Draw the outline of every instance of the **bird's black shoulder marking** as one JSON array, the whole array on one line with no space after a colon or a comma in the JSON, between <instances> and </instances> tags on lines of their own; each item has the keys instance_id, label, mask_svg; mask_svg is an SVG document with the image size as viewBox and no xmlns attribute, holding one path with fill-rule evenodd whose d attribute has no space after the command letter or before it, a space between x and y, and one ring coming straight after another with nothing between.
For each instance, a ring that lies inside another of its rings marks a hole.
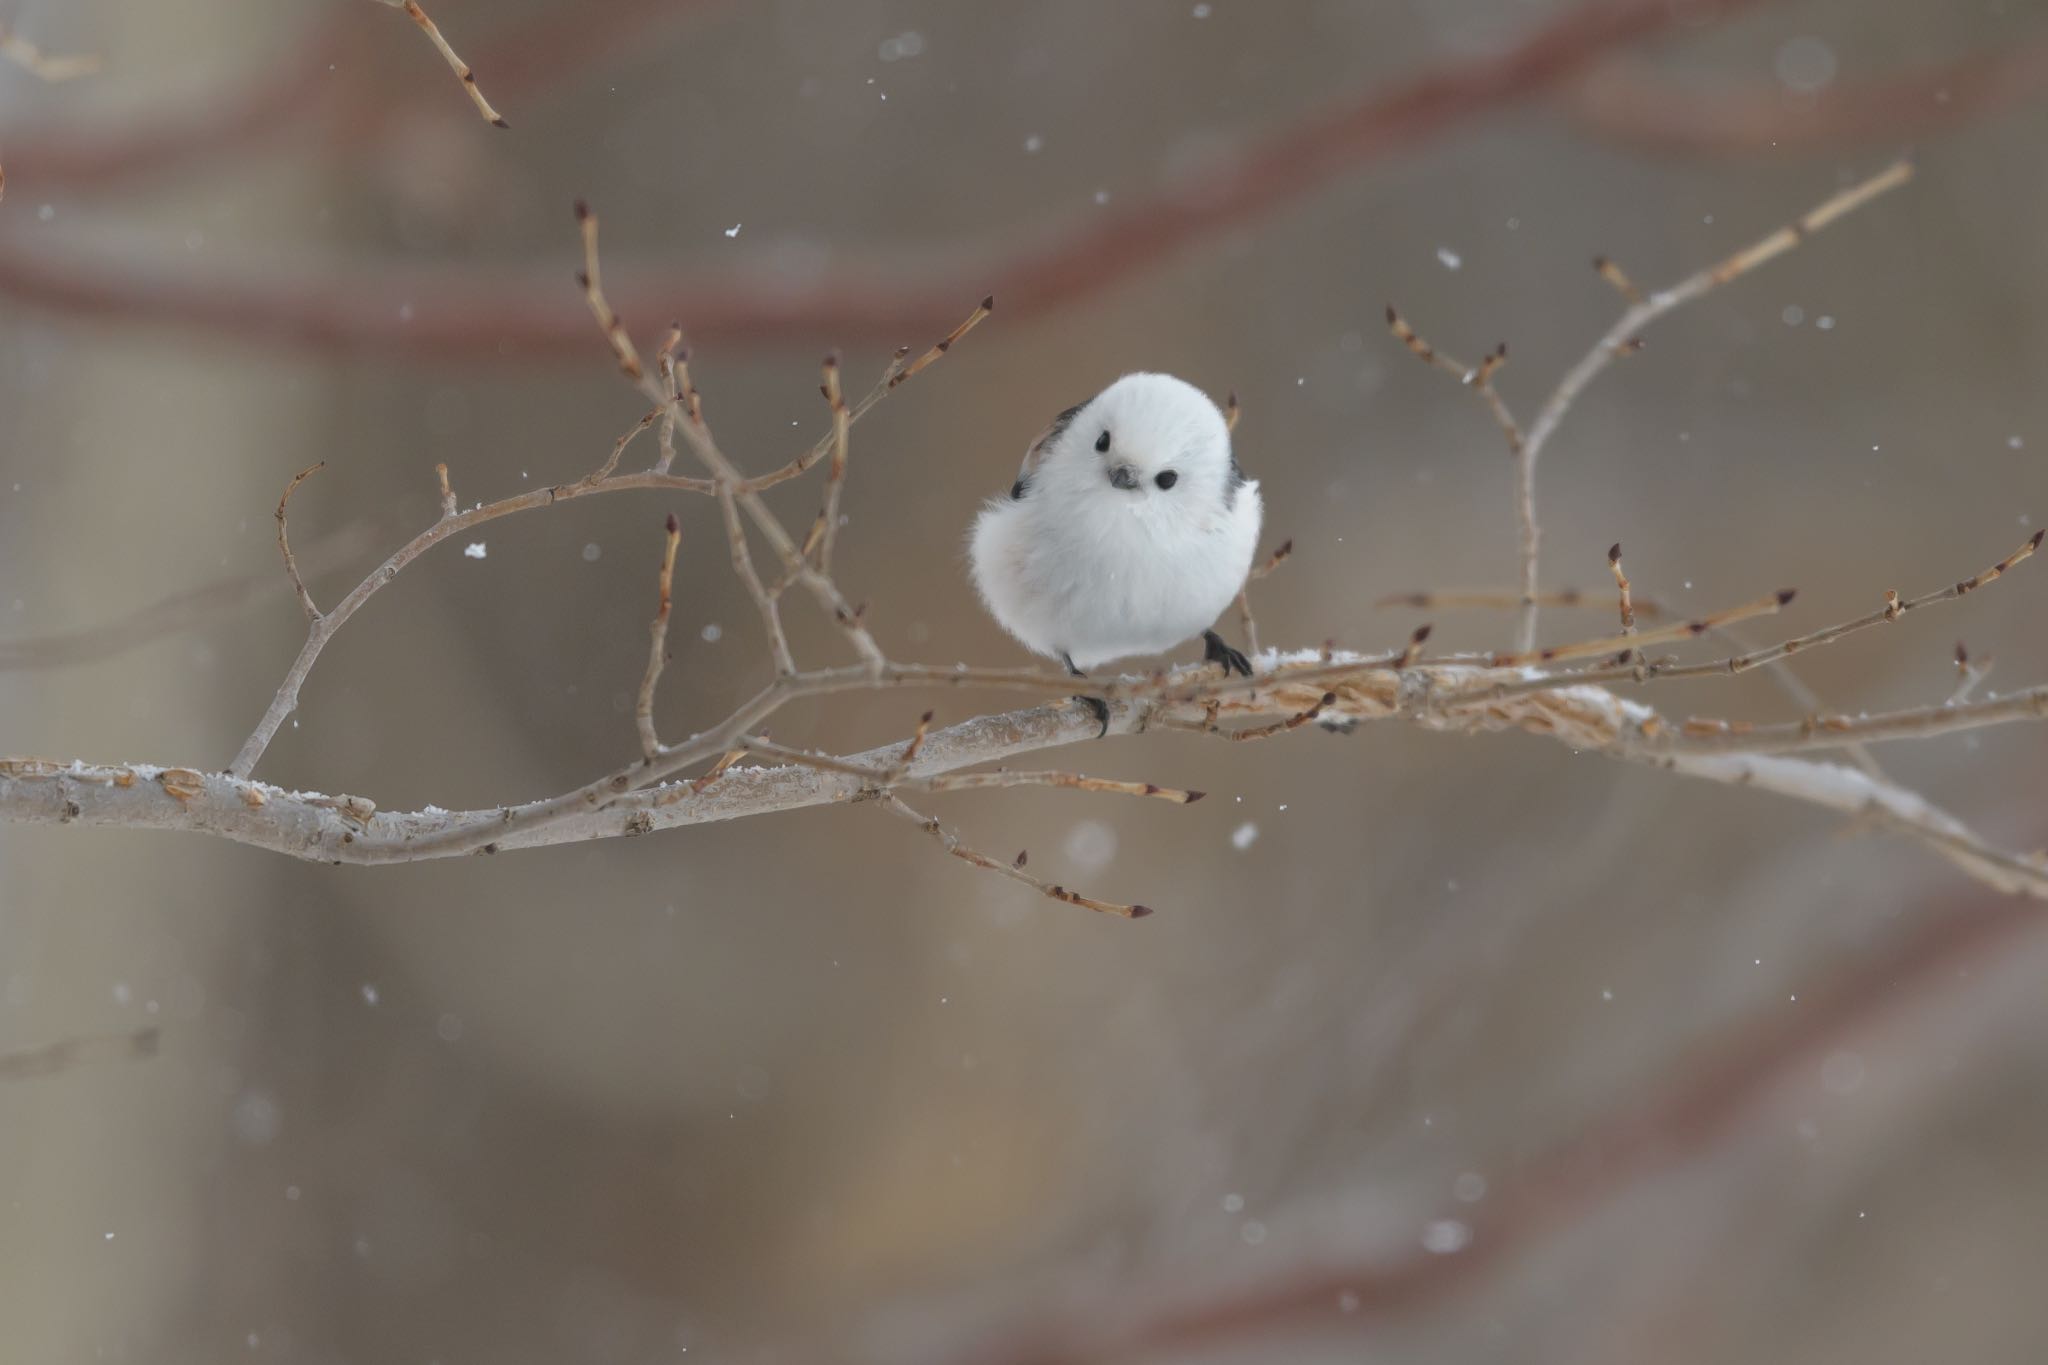
<instances>
[{"instance_id":1,"label":"bird's black shoulder marking","mask_svg":"<svg viewBox=\"0 0 2048 1365\"><path fill-rule=\"evenodd\" d=\"M1233 453L1229 463L1225 494L1225 504L1227 508L1234 506L1238 489L1249 481Z\"/></svg>"},{"instance_id":2,"label":"bird's black shoulder marking","mask_svg":"<svg viewBox=\"0 0 2048 1365\"><path fill-rule=\"evenodd\" d=\"M1065 409L1056 416L1040 439L1038 445L1043 446L1057 440L1068 428L1085 404L1076 404Z\"/></svg>"},{"instance_id":3,"label":"bird's black shoulder marking","mask_svg":"<svg viewBox=\"0 0 2048 1365\"><path fill-rule=\"evenodd\" d=\"M1023 469L1010 491L1011 500L1021 500L1029 489L1030 476L1046 449L1066 431L1085 404L1076 404L1061 411L1033 443L1025 457Z\"/></svg>"}]
</instances>

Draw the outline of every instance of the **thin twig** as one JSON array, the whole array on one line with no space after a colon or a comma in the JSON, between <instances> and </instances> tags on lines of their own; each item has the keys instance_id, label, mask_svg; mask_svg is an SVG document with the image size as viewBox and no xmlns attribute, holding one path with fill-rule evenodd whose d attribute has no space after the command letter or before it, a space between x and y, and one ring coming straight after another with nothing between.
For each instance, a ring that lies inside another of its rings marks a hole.
<instances>
[{"instance_id":1,"label":"thin twig","mask_svg":"<svg viewBox=\"0 0 2048 1365\"><path fill-rule=\"evenodd\" d=\"M1797 589L1782 589L1746 603L1703 617L1645 630L1629 630L1624 633L1521 653L1496 654L1490 662L1495 668L1569 660L1611 653L1618 649L1639 648L1644 645L1694 638L1732 623L1776 613L1794 599Z\"/></svg>"},{"instance_id":2,"label":"thin twig","mask_svg":"<svg viewBox=\"0 0 2048 1365\"><path fill-rule=\"evenodd\" d=\"M683 336L680 322L673 324L657 354L657 372L665 398L671 400L686 399L694 403L694 390L686 394L687 370L678 371L678 355ZM665 403L654 411L661 421L658 439L658 457L655 468L658 472L666 472L672 467L676 454L674 439L677 419L676 409Z\"/></svg>"},{"instance_id":3,"label":"thin twig","mask_svg":"<svg viewBox=\"0 0 2048 1365\"><path fill-rule=\"evenodd\" d=\"M462 61L434 23L415 0L378 0L389 7L401 9L423 30L461 83L465 91L483 118L496 127L508 128L509 124L492 106L483 94L470 67Z\"/></svg>"},{"instance_id":4,"label":"thin twig","mask_svg":"<svg viewBox=\"0 0 2048 1365\"><path fill-rule=\"evenodd\" d=\"M441 509L444 518L456 516L458 509L456 496L451 486L448 467L444 461L435 465Z\"/></svg>"},{"instance_id":5,"label":"thin twig","mask_svg":"<svg viewBox=\"0 0 2048 1365\"><path fill-rule=\"evenodd\" d=\"M650 490L706 494L715 491L707 480L647 472L536 489L441 518L388 557L351 592L313 624L301 651L281 682L267 710L237 754L228 771L247 778L285 720L296 709L300 690L329 640L373 595L428 549L485 522L588 495Z\"/></svg>"},{"instance_id":6,"label":"thin twig","mask_svg":"<svg viewBox=\"0 0 2048 1365\"><path fill-rule=\"evenodd\" d=\"M1623 637L1633 637L1637 631L1635 610L1632 595L1632 586L1623 569L1621 544L1617 541L1608 551L1608 560L1611 572L1617 586L1619 618ZM1625 647L1617 661L1623 665L1640 656L1633 648Z\"/></svg>"},{"instance_id":7,"label":"thin twig","mask_svg":"<svg viewBox=\"0 0 2048 1365\"><path fill-rule=\"evenodd\" d=\"M585 201L578 199L574 206L582 239L584 264L577 277L588 307L613 352L622 373L637 381L643 377L642 364L630 336L603 293L599 265L598 240L599 220Z\"/></svg>"},{"instance_id":8,"label":"thin twig","mask_svg":"<svg viewBox=\"0 0 2048 1365\"><path fill-rule=\"evenodd\" d=\"M1441 351L1421 337L1393 305L1389 304L1384 310L1389 330L1409 351L1427 364L1448 374L1460 384L1477 394L1502 432L1511 454L1519 458L1524 437L1514 418L1492 385L1492 377L1506 361L1507 345L1503 342L1485 355L1478 366L1468 366Z\"/></svg>"},{"instance_id":9,"label":"thin twig","mask_svg":"<svg viewBox=\"0 0 2048 1365\"><path fill-rule=\"evenodd\" d=\"M1120 904L1087 897L1060 885L1048 883L1023 870L1024 855L1020 854L1016 862L1005 863L969 847L936 819L921 814L894 796L884 796L881 802L889 811L917 825L933 838L952 856L1030 887L1048 898L1104 914L1133 919L1150 915L1153 910L1141 904Z\"/></svg>"},{"instance_id":10,"label":"thin twig","mask_svg":"<svg viewBox=\"0 0 2048 1365\"><path fill-rule=\"evenodd\" d=\"M650 625L649 655L636 703L636 717L644 757L652 761L663 747L652 715L658 683L666 661L666 638L671 611L673 578L680 538L680 527L677 517L672 513L667 517L664 553L658 577L658 609Z\"/></svg>"},{"instance_id":11,"label":"thin twig","mask_svg":"<svg viewBox=\"0 0 2048 1365\"><path fill-rule=\"evenodd\" d=\"M830 574L833 549L840 517L840 503L847 468L850 413L841 390L839 356L835 353L826 356L822 367L823 379L821 390L830 408L832 424L832 452L827 476L824 505L820 515L821 528L816 539L815 563L821 573Z\"/></svg>"},{"instance_id":12,"label":"thin twig","mask_svg":"<svg viewBox=\"0 0 2048 1365\"><path fill-rule=\"evenodd\" d=\"M780 615L780 603L764 584L755 565L731 486L722 482L718 487L718 497L732 564L762 620L777 677L795 674L796 668Z\"/></svg>"},{"instance_id":13,"label":"thin twig","mask_svg":"<svg viewBox=\"0 0 2048 1365\"><path fill-rule=\"evenodd\" d=\"M1596 256L1592 263L1596 273L1618 293L1627 305L1632 307L1641 305L1646 301L1640 290L1617 264L1606 256Z\"/></svg>"},{"instance_id":14,"label":"thin twig","mask_svg":"<svg viewBox=\"0 0 2048 1365\"><path fill-rule=\"evenodd\" d=\"M1504 341L1476 367L1467 366L1435 348L1420 336L1392 304L1386 306L1386 318L1390 331L1410 352L1432 366L1451 375L1478 396L1501 431L1515 467L1514 510L1518 530L1522 583L1519 603L1524 621L1532 622L1538 594L1536 567L1540 535L1534 500L1533 456L1526 448L1522 429L1492 384L1492 376L1505 361L1508 347Z\"/></svg>"},{"instance_id":15,"label":"thin twig","mask_svg":"<svg viewBox=\"0 0 2048 1365\"><path fill-rule=\"evenodd\" d=\"M1780 754L1839 748L1860 742L1929 737L2048 716L2048 685L1986 700L1956 704L1943 703L1872 715L1822 715L1788 723L1766 724L1691 717L1674 731L1665 728L1654 742L1671 752Z\"/></svg>"},{"instance_id":16,"label":"thin twig","mask_svg":"<svg viewBox=\"0 0 2048 1365\"><path fill-rule=\"evenodd\" d=\"M995 301L993 294L986 296L972 313L926 351L896 371L886 383L892 389L910 380L942 358L952 347L992 313Z\"/></svg>"},{"instance_id":17,"label":"thin twig","mask_svg":"<svg viewBox=\"0 0 2048 1365\"><path fill-rule=\"evenodd\" d=\"M1251 584L1267 577L1289 558L1293 550L1293 542L1288 538L1266 560L1255 566L1248 572L1245 584L1241 587L1236 600L1247 656L1255 657L1261 652L1256 622L1250 605L1249 592ZM1232 393L1227 415L1236 413L1236 395Z\"/></svg>"},{"instance_id":18,"label":"thin twig","mask_svg":"<svg viewBox=\"0 0 2048 1365\"><path fill-rule=\"evenodd\" d=\"M935 716L935 711L927 710L921 716L911 738L905 746L892 770L899 775L908 775L928 736L931 723Z\"/></svg>"},{"instance_id":19,"label":"thin twig","mask_svg":"<svg viewBox=\"0 0 2048 1365\"><path fill-rule=\"evenodd\" d=\"M743 747L729 750L718 758L706 772L679 790L693 796L700 794L727 773L738 761L746 756L748 750Z\"/></svg>"},{"instance_id":20,"label":"thin twig","mask_svg":"<svg viewBox=\"0 0 2048 1365\"><path fill-rule=\"evenodd\" d=\"M1380 608L1400 606L1432 611L1469 609L1508 610L1518 609L1523 599L1515 590L1503 588L1446 588L1408 591L1385 594L1375 599L1373 606ZM1562 608L1607 607L1611 600L1604 595L1594 596L1575 587L1539 592L1536 597L1541 606ZM1651 599L1635 597L1632 604L1639 618L1654 619L1664 614L1664 607Z\"/></svg>"},{"instance_id":21,"label":"thin twig","mask_svg":"<svg viewBox=\"0 0 2048 1365\"><path fill-rule=\"evenodd\" d=\"M1232 729L1214 728L1210 731L1236 742L1260 740L1287 733L1318 720L1327 708L1336 705L1336 693L1324 692L1315 704L1286 718L1261 725Z\"/></svg>"},{"instance_id":22,"label":"thin twig","mask_svg":"<svg viewBox=\"0 0 2048 1365\"><path fill-rule=\"evenodd\" d=\"M636 424L617 439L605 460L589 477L594 482L601 482L614 474L627 448L634 439L665 413L663 408L655 408L646 413ZM668 465L667 450L663 458L655 467L656 473L666 473Z\"/></svg>"},{"instance_id":23,"label":"thin twig","mask_svg":"<svg viewBox=\"0 0 2048 1365\"><path fill-rule=\"evenodd\" d=\"M1203 791L1168 787L1148 782L1136 782L1097 778L1063 771L998 769L990 772L952 774L913 780L910 784L920 790L932 792L952 792L1034 786L1053 787L1096 793L1122 795L1159 800L1185 805L1201 801L1207 793Z\"/></svg>"},{"instance_id":24,"label":"thin twig","mask_svg":"<svg viewBox=\"0 0 2048 1365\"><path fill-rule=\"evenodd\" d=\"M1768 669L1763 675L1794 705L1799 714L1810 715L1818 714L1828 709L1816 691L1808 685L1789 662L1781 660L1777 665ZM1844 750L1858 766L1874 778L1885 780L1886 774L1869 747L1855 743ZM1710 634L1733 649L1748 652L1755 648L1744 632L1723 625ZM1648 664L1647 658L1639 656L1639 662Z\"/></svg>"},{"instance_id":25,"label":"thin twig","mask_svg":"<svg viewBox=\"0 0 2048 1365\"><path fill-rule=\"evenodd\" d=\"M1959 705L1968 701L1977 687L1993 668L1996 659L1989 656L1979 659L1972 659L1963 641L1958 640L1954 652L1954 660L1958 678L1957 685L1948 699L1947 705Z\"/></svg>"},{"instance_id":26,"label":"thin twig","mask_svg":"<svg viewBox=\"0 0 2048 1365\"><path fill-rule=\"evenodd\" d=\"M1970 577L1910 599L1899 599L1896 593L1888 593L1885 605L1860 616L1770 646L1723 658L1697 663L1647 662L1628 667L1600 668L1519 680L1496 688L1491 695L1498 697L1564 685L1689 678L1741 673L1778 662L1798 652L1830 644L1861 630L1896 621L1909 612L1941 602L1954 600L1996 580L2035 553L2047 532L2037 532L2026 543L1994 565ZM1668 637L1673 630L1694 634L1724 631L1734 618L1724 613L1720 618L1688 623L1659 633Z\"/></svg>"},{"instance_id":27,"label":"thin twig","mask_svg":"<svg viewBox=\"0 0 2048 1365\"><path fill-rule=\"evenodd\" d=\"M685 356L677 354L672 374L653 378L646 376L631 342L599 289L596 216L579 200L577 206L585 263L581 277L592 311L626 374L641 391L665 408L669 426L680 431L708 472L721 502L743 509L782 563L789 580L802 585L841 628L873 673L879 674L887 660L863 622L861 609L848 602L830 576L812 566L772 511L719 447L705 422L693 388L688 384ZM744 535L738 533L736 508L727 504L724 509L735 565L769 625L771 641L781 637L777 599L780 587L771 593L757 576ZM988 301L982 307L899 379L931 363L988 312ZM786 643L777 652L778 675L787 656Z\"/></svg>"},{"instance_id":28,"label":"thin twig","mask_svg":"<svg viewBox=\"0 0 2048 1365\"><path fill-rule=\"evenodd\" d=\"M824 753L787 746L772 741L765 735L748 735L741 743L742 750L749 755L778 759L784 762L822 772L842 774L858 778L878 788L886 786L890 779L890 770Z\"/></svg>"},{"instance_id":29,"label":"thin twig","mask_svg":"<svg viewBox=\"0 0 2048 1365\"><path fill-rule=\"evenodd\" d=\"M325 461L319 461L296 474L288 483L281 496L275 512L277 531L277 543L287 574L308 621L318 622L321 614L302 579L288 538L287 521L288 504L298 487L309 478L325 467Z\"/></svg>"}]
</instances>

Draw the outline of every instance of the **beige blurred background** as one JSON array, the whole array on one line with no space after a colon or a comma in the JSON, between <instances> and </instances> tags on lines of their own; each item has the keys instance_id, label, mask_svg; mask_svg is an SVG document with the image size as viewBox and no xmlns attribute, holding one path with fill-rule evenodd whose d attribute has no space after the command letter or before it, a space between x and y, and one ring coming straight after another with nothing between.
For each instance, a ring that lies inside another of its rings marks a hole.
<instances>
[{"instance_id":1,"label":"beige blurred background","mask_svg":"<svg viewBox=\"0 0 2048 1365\"><path fill-rule=\"evenodd\" d=\"M1058 756L1093 772L1208 788L1191 809L1036 790L949 797L935 807L969 839L1099 895L1162 907L1140 925L1089 917L943 857L911 827L855 807L472 862L335 870L190 836L0 826L0 1050L158 1024L160 1055L0 1084L0 1358L29 1362L1259 1361L1889 1361L2038 1359L2048 1210L2048 926L1911 847L1771 798L1576 756L1531 736L1437 737L1389 727L1236 746L1163 735ZM2021 88L1962 119L1941 112L2048 37L2048 13L2024 0L1797 0L1676 27L1628 54L1652 89L1734 94L1766 130L1751 146L1642 144L1537 97L1368 161L1075 304L992 323L857 428L841 576L900 657L1022 663L963 580L962 530L1047 416L1126 368L1166 368L1245 402L1239 449L1295 559L1259 595L1268 643L1395 643L1420 619L1370 604L1392 590L1507 581L1514 567L1508 460L1479 407L1385 336L1386 300L1456 354L1511 343L1501 389L1525 414L1615 314L1592 253L1660 284L1747 242L1912 144L1916 183L1663 325L1577 409L1544 463L1547 581L1598 589L1619 539L1640 594L1698 611L1795 584L1802 630L1988 565L2047 517L2048 113ZM1563 0L956 5L927 0L583 4L605 44L554 80L480 58L544 4L443 0L433 12L513 126L487 128L404 15L367 3L26 1L0 19L50 50L103 52L102 75L56 86L0 64L0 250L80 251L173 279L500 268L575 302L573 198L599 206L617 303L646 340L666 321L626 280L747 268L861 281L930 261L983 261L1146 195L1216 152L1436 65L1477 59L1566 12ZM294 504L300 544L344 537L312 581L329 602L435 511L431 465L448 461L465 502L581 475L639 411L598 341L566 355L330 349L0 298L0 641L66 633L222 577L277 575L270 510L294 470L329 462ZM685 522L664 730L705 726L765 677L765 650L706 503L630 494L490 525L481 561L444 548L383 593L331 649L260 775L399 808L521 800L581 782L627 755L663 516ZM303 629L281 580L245 605L88 664L0 672L0 752L222 766L261 712ZM1829 706L1887 708L1945 697L1958 635L2013 689L2048 677L2036 568L1800 664ZM702 344L695 372L726 448L765 470L816 434L815 359L839 342L861 376L918 334ZM2009 847L2042 842L2040 735L2018 728L1885 750L1886 767ZM302 92L326 111L202 157L93 178L35 158L67 135L138 140L313 52ZM851 749L902 735L926 700L893 693L793 708L777 738ZM1662 691L1673 714L1795 715L1766 678ZM1440 615L1450 646L1504 644L1506 620ZM797 607L799 657L837 659L839 641ZM1548 614L1546 639L1607 629L1603 611ZM1882 120L1818 123L1880 86Z\"/></svg>"}]
</instances>

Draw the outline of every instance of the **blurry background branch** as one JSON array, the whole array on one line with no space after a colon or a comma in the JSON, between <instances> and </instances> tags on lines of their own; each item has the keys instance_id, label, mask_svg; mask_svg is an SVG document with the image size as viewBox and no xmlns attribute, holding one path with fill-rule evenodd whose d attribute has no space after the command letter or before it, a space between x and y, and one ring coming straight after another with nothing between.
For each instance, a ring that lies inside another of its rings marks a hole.
<instances>
[{"instance_id":1,"label":"blurry background branch","mask_svg":"<svg viewBox=\"0 0 2048 1365\"><path fill-rule=\"evenodd\" d=\"M1024 316L1090 297L1168 259L1179 249L1278 208L1357 166L1416 147L1465 121L1538 96L1588 69L1604 55L1667 28L1673 14L1667 0L1584 0L1499 54L1456 60L1329 108L1210 159L1198 176L967 266L934 271L929 262L841 261L815 285L791 289L762 261L679 278L643 267L619 269L624 290L653 317L686 316L698 341L765 343L830 335L847 342L885 340L943 324L961 299L994 289L1011 313ZM34 248L0 235L0 291L40 306L91 316L200 327L239 338L331 350L440 356L558 355L583 346L583 319L554 286L554 272L482 270L450 262L423 269L382 266L324 266L317 275L235 269L206 279L183 263L173 271L67 249ZM0 147L17 180L61 183L66 173L93 175L178 154L158 137L143 159L113 143L94 150ZM225 121L262 126L285 105L297 110L310 99L302 71L289 81L257 90ZM1686 9L1688 24L1743 10L1763 0L1700 0ZM581 23L582 31L629 28L648 15L633 7ZM506 41L516 59L485 62L522 72L516 57L553 30L536 20L533 34ZM232 136L220 116L198 118L194 147ZM589 42L565 52L558 74L605 53L606 44ZM518 84L493 78L501 92Z\"/></svg>"}]
</instances>

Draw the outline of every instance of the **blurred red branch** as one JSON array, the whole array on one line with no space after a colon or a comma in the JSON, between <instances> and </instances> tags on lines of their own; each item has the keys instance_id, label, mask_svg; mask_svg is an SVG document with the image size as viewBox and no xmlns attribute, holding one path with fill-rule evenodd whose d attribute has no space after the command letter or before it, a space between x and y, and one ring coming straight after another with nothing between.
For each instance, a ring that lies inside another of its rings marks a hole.
<instances>
[{"instance_id":1,"label":"blurred red branch","mask_svg":"<svg viewBox=\"0 0 2048 1365\"><path fill-rule=\"evenodd\" d=\"M36 185L38 192L97 186L139 174L174 170L195 160L220 158L292 131L328 105L319 80L351 27L338 11L330 14L292 53L266 62L255 77L217 98L190 107L159 109L122 119L114 128L72 131L31 128L0 137L0 156L19 186Z\"/></svg>"},{"instance_id":2,"label":"blurred red branch","mask_svg":"<svg viewBox=\"0 0 2048 1365\"><path fill-rule=\"evenodd\" d=\"M1361 163L1416 146L1465 120L1542 93L1623 45L1671 25L1670 0L1587 0L1497 54L1451 62L1306 118L1240 148L1201 175L1064 230L1006 259L940 272L908 258L900 271L835 267L817 284L792 285L764 265L751 277L726 270L681 278L644 276L623 296L637 298L647 316L684 318L698 341L758 342L830 336L842 341L897 340L906 332L946 325L965 299L995 290L1009 311L1038 312L1075 300L1161 263L1177 250L1281 206ZM465 272L446 264L406 271L377 266L261 279L239 274L208 277L80 254L60 257L10 242L0 247L0 292L61 311L212 329L252 341L328 350L480 357L564 355L588 348L580 300L549 272ZM1685 15L1691 24L1741 11L1763 0L1691 0ZM521 64L486 47L477 62L504 61L515 75Z\"/></svg>"},{"instance_id":3,"label":"blurred red branch","mask_svg":"<svg viewBox=\"0 0 2048 1365\"><path fill-rule=\"evenodd\" d=\"M2035 906L2009 899L1936 909L1872 960L1844 970L1834 980L1796 993L1797 1005L1775 1005L1671 1069L1674 1079L1639 1104L1613 1111L1562 1147L1534 1159L1489 1194L1484 1217L1469 1218L1471 1241L1449 1256L1417 1249L1395 1258L1344 1266L1313 1266L1279 1282L1220 1292L1089 1330L1043 1334L1024 1345L970 1350L959 1358L1010 1365L1098 1365L1121 1360L1177 1358L1263 1334L1351 1331L1426 1309L1490 1270L1504 1257L1557 1233L1646 1174L1698 1158L1732 1135L1796 1069L1960 979L1960 966L2048 927Z\"/></svg>"},{"instance_id":4,"label":"blurred red branch","mask_svg":"<svg viewBox=\"0 0 2048 1365\"><path fill-rule=\"evenodd\" d=\"M103 189L137 177L180 171L278 142L311 128L325 147L373 148L392 125L446 114L446 100L430 90L409 91L398 99L377 100L361 89L345 96L328 83L334 66L369 61L370 37L354 13L335 8L284 53L266 62L245 82L193 106L145 111L102 129L31 128L0 139L0 157L21 186L34 184L40 193ZM703 7L712 0L608 0L601 10L568 5L476 42L471 65L488 76L496 96L511 105L540 95L644 42L648 28Z\"/></svg>"},{"instance_id":5,"label":"blurred red branch","mask_svg":"<svg viewBox=\"0 0 2048 1365\"><path fill-rule=\"evenodd\" d=\"M1841 82L1810 96L1795 95L1777 84L1689 86L1642 62L1622 59L1601 65L1559 93L1561 106L1580 124L1604 138L1663 154L1724 155L1770 150L1804 152L1862 144L1891 144L1932 135L2040 97L2048 85L2048 42L2036 41L2004 51L1975 54L1858 83Z\"/></svg>"}]
</instances>

